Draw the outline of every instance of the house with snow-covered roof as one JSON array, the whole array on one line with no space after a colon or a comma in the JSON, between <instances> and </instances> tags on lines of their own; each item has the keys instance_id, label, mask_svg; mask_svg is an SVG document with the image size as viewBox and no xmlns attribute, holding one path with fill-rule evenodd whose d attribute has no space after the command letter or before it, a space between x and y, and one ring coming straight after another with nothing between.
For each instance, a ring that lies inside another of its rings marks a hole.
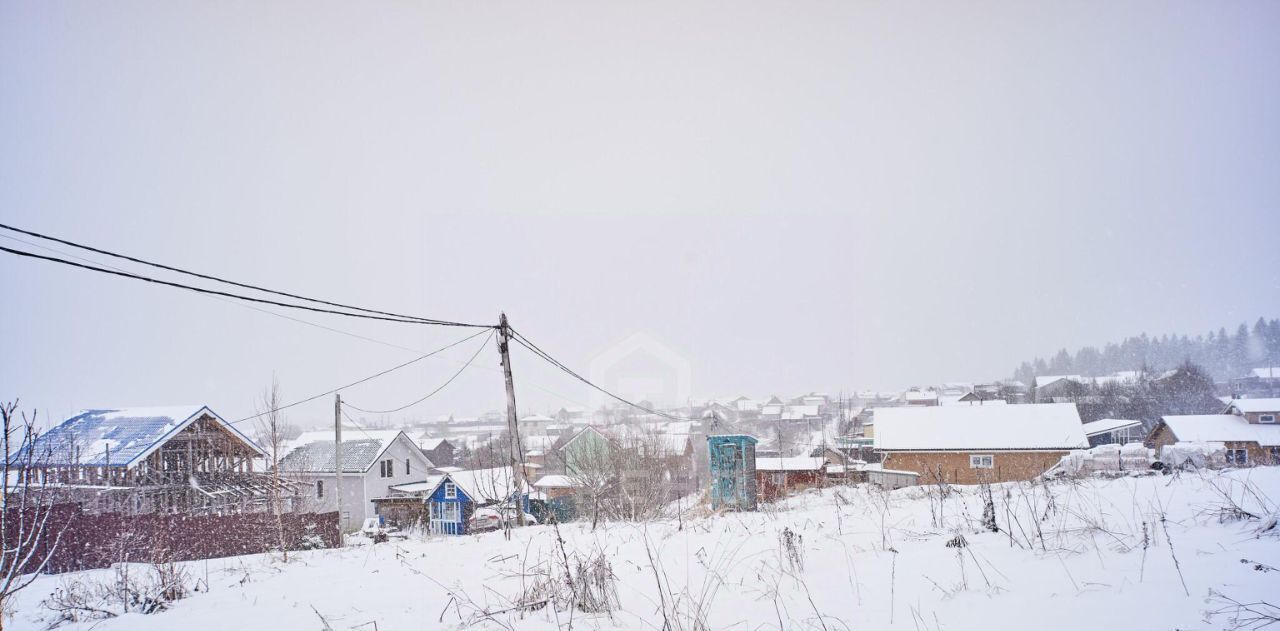
<instances>
[{"instance_id":1,"label":"house with snow-covered roof","mask_svg":"<svg viewBox=\"0 0 1280 631\"><path fill-rule=\"evenodd\" d=\"M417 444L425 457L437 467L453 465L456 446L445 438L441 437L433 437L429 434L424 434L418 438Z\"/></svg>"},{"instance_id":2,"label":"house with snow-covered roof","mask_svg":"<svg viewBox=\"0 0 1280 631\"><path fill-rule=\"evenodd\" d=\"M1075 404L1056 403L1052 404L988 405L878 408L876 414L875 449L883 455L883 468L919 472L921 483L940 482L967 484L1031 479L1044 472L1072 450L1089 448Z\"/></svg>"},{"instance_id":3,"label":"house with snow-covered roof","mask_svg":"<svg viewBox=\"0 0 1280 631\"><path fill-rule=\"evenodd\" d=\"M1280 403L1280 399L1235 399L1230 402L1223 413L1207 415L1178 415L1162 417L1148 436L1147 445L1159 449L1179 442L1222 443L1226 450L1227 463L1238 466L1262 464L1280 464Z\"/></svg>"},{"instance_id":4,"label":"house with snow-covered roof","mask_svg":"<svg viewBox=\"0 0 1280 631\"><path fill-rule=\"evenodd\" d=\"M472 517L479 507L508 504L515 498L515 480L510 466L465 470L453 469L429 476L424 480L388 486L386 495L375 499L379 512L399 516L409 512L404 510L410 505L415 506L417 515L424 517L431 533L446 535L464 535L473 531ZM522 493L522 506L527 510L527 495ZM397 521L408 521L401 517Z\"/></svg>"},{"instance_id":5,"label":"house with snow-covered roof","mask_svg":"<svg viewBox=\"0 0 1280 631\"><path fill-rule=\"evenodd\" d=\"M267 456L264 450L236 427L202 404L168 407L86 409L39 435L28 448L10 457L10 462L30 460L31 470L49 489L48 500L79 503L88 512L116 512L132 514L159 512L206 512L222 510L256 511L269 509L273 478L254 471L254 460Z\"/></svg>"},{"instance_id":6,"label":"house with snow-covered roof","mask_svg":"<svg viewBox=\"0 0 1280 631\"><path fill-rule=\"evenodd\" d=\"M1034 377L1033 384L1033 399L1035 403L1067 402L1072 397L1077 395L1083 387L1087 386L1089 381L1080 375L1043 375Z\"/></svg>"},{"instance_id":7,"label":"house with snow-covered roof","mask_svg":"<svg viewBox=\"0 0 1280 631\"><path fill-rule=\"evenodd\" d=\"M818 486L823 482L828 461L823 457L757 457L755 461L755 473L759 499L765 501L772 501L793 492Z\"/></svg>"},{"instance_id":8,"label":"house with snow-covered roof","mask_svg":"<svg viewBox=\"0 0 1280 631\"><path fill-rule=\"evenodd\" d=\"M344 431L339 462L333 433L328 431L306 432L290 442L287 450L279 465L282 475L304 484L305 494L312 510L325 512L337 510L337 495L342 494L341 528L357 527L365 518L377 515L372 499L388 496L391 486L426 478L435 464L424 455L421 448L401 430L366 430L354 428ZM342 489L338 488L337 473L340 467L342 474Z\"/></svg>"}]
</instances>

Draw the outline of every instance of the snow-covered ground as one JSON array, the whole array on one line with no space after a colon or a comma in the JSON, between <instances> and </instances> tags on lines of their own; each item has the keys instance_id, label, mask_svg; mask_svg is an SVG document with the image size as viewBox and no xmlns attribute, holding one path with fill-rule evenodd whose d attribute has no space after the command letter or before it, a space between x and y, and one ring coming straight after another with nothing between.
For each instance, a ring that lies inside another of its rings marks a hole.
<instances>
[{"instance_id":1,"label":"snow-covered ground","mask_svg":"<svg viewBox=\"0 0 1280 631\"><path fill-rule=\"evenodd\" d=\"M998 533L983 529L985 492L979 487L955 487L945 500L936 487L915 487L887 493L860 486L809 492L757 513L693 516L644 524L563 525L564 556L552 526L528 527L507 540L501 532L469 537L414 540L293 554L288 564L264 555L189 563L190 573L209 588L175 603L168 611L63 625L66 629L129 630L210 630L373 629L496 628L531 629L568 628L683 629L1023 629L1052 630L1232 628L1231 616L1205 613L1230 607L1218 593L1243 603L1267 600L1280 605L1280 541L1280 528L1262 532L1280 500L1280 467L1222 472L996 485L990 491ZM563 558L602 552L616 577L617 607L611 614L513 608L541 573L563 576ZM110 569L73 575L42 577L19 597L11 629L44 629L50 616L39 603L68 578L110 578ZM1229 509L1228 497L1258 520Z\"/></svg>"}]
</instances>

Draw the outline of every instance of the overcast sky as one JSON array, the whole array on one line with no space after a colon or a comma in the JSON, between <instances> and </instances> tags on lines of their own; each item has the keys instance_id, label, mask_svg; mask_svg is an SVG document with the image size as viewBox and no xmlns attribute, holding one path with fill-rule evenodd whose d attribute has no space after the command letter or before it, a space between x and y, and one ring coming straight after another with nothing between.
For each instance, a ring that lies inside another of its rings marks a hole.
<instances>
[{"instance_id":1,"label":"overcast sky","mask_svg":"<svg viewBox=\"0 0 1280 631\"><path fill-rule=\"evenodd\" d=\"M494 322L500 310L540 346L576 368L632 333L644 332L690 359L694 395L789 394L1007 377L1020 360L1139 333L1199 333L1280 312L1280 2L691 2L0 2L0 221L184 267L340 301L440 318ZM297 315L346 335L219 300L5 255L0 260L1 395L61 417L85 407L206 403L227 417L243 417L275 373L288 400L328 390L461 338L468 332ZM397 407L436 387L477 349L481 338L343 395L362 407ZM448 390L396 418L475 413L503 405L496 353L490 348ZM586 391L521 351L514 357L521 408L539 412L588 398ZM289 410L293 421L306 426L332 418L330 398Z\"/></svg>"}]
</instances>

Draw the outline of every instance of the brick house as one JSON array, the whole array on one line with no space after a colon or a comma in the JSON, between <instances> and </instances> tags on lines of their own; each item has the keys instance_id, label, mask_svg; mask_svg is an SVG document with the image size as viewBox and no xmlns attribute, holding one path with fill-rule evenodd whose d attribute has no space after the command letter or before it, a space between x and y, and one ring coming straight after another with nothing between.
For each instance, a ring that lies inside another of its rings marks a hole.
<instances>
[{"instance_id":1,"label":"brick house","mask_svg":"<svg viewBox=\"0 0 1280 631\"><path fill-rule=\"evenodd\" d=\"M1233 465L1280 464L1280 398L1242 399L1232 400L1222 414L1166 416L1153 428L1147 439L1148 445L1157 449L1178 442L1205 442L1222 443L1227 451L1227 462Z\"/></svg>"},{"instance_id":2,"label":"brick house","mask_svg":"<svg viewBox=\"0 0 1280 631\"><path fill-rule=\"evenodd\" d=\"M968 484L1030 479L1044 472L1072 450L1089 448L1075 404L1046 404L916 407L880 408L876 415L875 448L884 455L883 468L920 473L920 484L938 482Z\"/></svg>"}]
</instances>

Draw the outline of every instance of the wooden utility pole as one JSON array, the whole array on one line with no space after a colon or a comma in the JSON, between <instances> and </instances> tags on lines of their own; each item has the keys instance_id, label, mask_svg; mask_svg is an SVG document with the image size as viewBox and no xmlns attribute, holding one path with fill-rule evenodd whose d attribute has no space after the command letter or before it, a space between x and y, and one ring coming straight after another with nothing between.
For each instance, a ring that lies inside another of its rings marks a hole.
<instances>
[{"instance_id":1,"label":"wooden utility pole","mask_svg":"<svg viewBox=\"0 0 1280 631\"><path fill-rule=\"evenodd\" d=\"M339 532L339 540L341 546L342 533L345 526L343 515L342 498L342 482L343 478L342 455L341 400L340 394L335 394L335 407L334 414L335 424L334 428L335 434L334 459L336 480L334 494L338 516Z\"/></svg>"},{"instance_id":2,"label":"wooden utility pole","mask_svg":"<svg viewBox=\"0 0 1280 631\"><path fill-rule=\"evenodd\" d=\"M505 382L509 438L509 452L516 503L516 524L521 527L525 525L522 495L524 473L521 463L523 459L518 432L518 418L509 349L510 330L505 313L501 313L498 327L500 356Z\"/></svg>"}]
</instances>

